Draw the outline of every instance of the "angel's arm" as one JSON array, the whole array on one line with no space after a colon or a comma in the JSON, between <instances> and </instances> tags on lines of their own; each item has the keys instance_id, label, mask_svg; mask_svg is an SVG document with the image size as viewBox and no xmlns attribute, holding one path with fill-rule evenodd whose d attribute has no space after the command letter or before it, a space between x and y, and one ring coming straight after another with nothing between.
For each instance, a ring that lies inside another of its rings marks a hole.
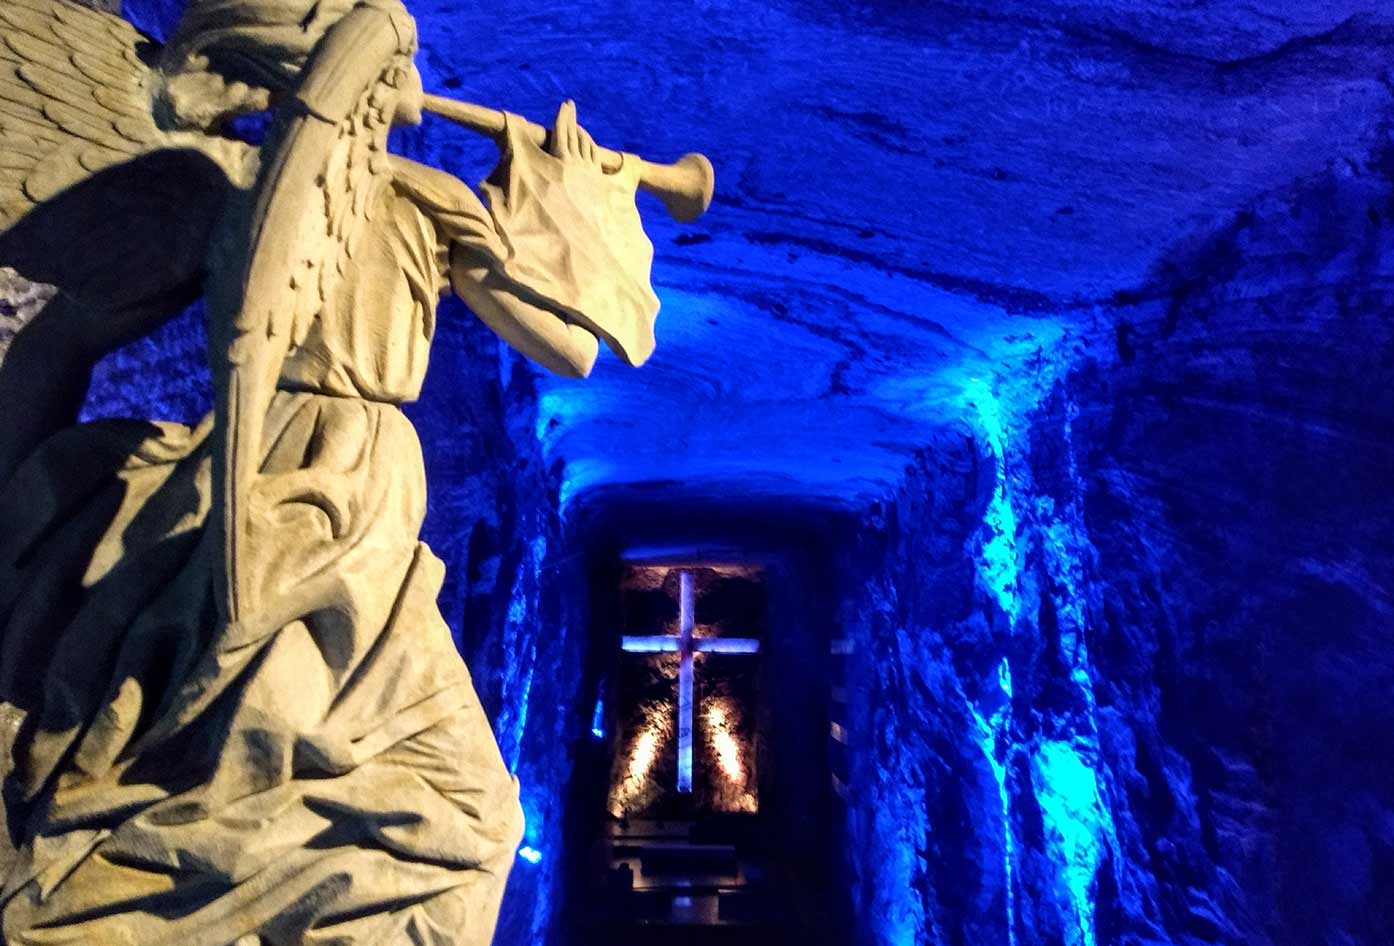
<instances>
[{"instance_id":1,"label":"angel's arm","mask_svg":"<svg viewBox=\"0 0 1394 946\"><path fill-rule=\"evenodd\" d=\"M451 288L481 320L516 349L553 372L568 377L586 377L595 360L599 345L594 335L576 325L567 323L559 311L544 299L501 274L499 263L507 254L486 208L471 188L455 176L396 156L392 158L397 186L432 218L449 242Z\"/></svg>"},{"instance_id":2,"label":"angel's arm","mask_svg":"<svg viewBox=\"0 0 1394 946\"><path fill-rule=\"evenodd\" d=\"M544 154L510 115L499 143L505 159L481 188L488 193L491 210L486 211L478 197L457 178L425 167L398 178L417 182L409 194L438 224L450 244L452 287L474 312L517 350L555 373L571 377L586 377L594 363L602 339L629 364L641 364L653 348L652 328L658 305L648 281L652 251L632 202L637 175L606 172L592 138L577 122L574 102L562 103Z\"/></svg>"},{"instance_id":3,"label":"angel's arm","mask_svg":"<svg viewBox=\"0 0 1394 946\"><path fill-rule=\"evenodd\" d=\"M518 351L554 373L570 378L584 378L588 375L598 354L598 338L580 326L566 321L556 310L528 301L522 288L499 274L489 263L458 244L452 248L451 283L455 292L483 322Z\"/></svg>"}]
</instances>

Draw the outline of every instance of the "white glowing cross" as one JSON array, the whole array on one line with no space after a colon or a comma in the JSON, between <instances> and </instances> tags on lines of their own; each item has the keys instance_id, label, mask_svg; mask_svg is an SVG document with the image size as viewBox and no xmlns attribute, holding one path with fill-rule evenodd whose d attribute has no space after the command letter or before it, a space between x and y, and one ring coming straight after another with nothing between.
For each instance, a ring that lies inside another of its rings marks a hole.
<instances>
[{"instance_id":1,"label":"white glowing cross","mask_svg":"<svg viewBox=\"0 0 1394 946\"><path fill-rule=\"evenodd\" d=\"M758 652L760 644L757 639L737 638L697 638L693 636L694 624L693 580L691 572L683 571L680 575L680 629L678 635L636 636L622 636L622 650L633 653L677 652L680 656L678 691L678 731L677 790L685 794L692 791L693 683L693 656L695 652L733 654L753 654Z\"/></svg>"}]
</instances>

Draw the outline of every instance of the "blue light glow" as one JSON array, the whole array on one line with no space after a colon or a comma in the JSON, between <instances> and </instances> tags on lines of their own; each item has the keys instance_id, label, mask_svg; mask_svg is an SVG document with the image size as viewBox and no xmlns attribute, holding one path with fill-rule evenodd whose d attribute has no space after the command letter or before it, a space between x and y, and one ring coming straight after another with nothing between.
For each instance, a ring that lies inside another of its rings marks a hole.
<instances>
[{"instance_id":1,"label":"blue light glow","mask_svg":"<svg viewBox=\"0 0 1394 946\"><path fill-rule=\"evenodd\" d=\"M599 740L605 738L604 720L605 712L604 701L603 696L597 699L593 711L591 725L591 731L592 737Z\"/></svg>"},{"instance_id":2,"label":"blue light glow","mask_svg":"<svg viewBox=\"0 0 1394 946\"><path fill-rule=\"evenodd\" d=\"M1011 623L1016 624L1021 608L1019 597L1019 570L1016 545L1017 517L1011 502L1007 469L1006 439L1001 406L988 383L974 377L969 379L963 397L966 407L974 411L995 465L995 486L984 515L979 539L980 547L979 580L986 585Z\"/></svg>"},{"instance_id":3,"label":"blue light glow","mask_svg":"<svg viewBox=\"0 0 1394 946\"><path fill-rule=\"evenodd\" d=\"M692 792L692 739L694 702L693 687L693 657L691 645L694 623L694 594L692 573L684 570L680 575L680 621L683 646L679 669L678 694L678 735L677 790L681 793Z\"/></svg>"},{"instance_id":4,"label":"blue light glow","mask_svg":"<svg viewBox=\"0 0 1394 946\"><path fill-rule=\"evenodd\" d=\"M505 647L516 656L508 665L509 680L505 690L508 698L504 710L499 717L498 737L501 751L510 770L516 773L521 759L529 715L531 692L536 671L538 640L531 627L538 618L540 577L547 554L547 539L538 535L529 544L529 553L520 565L513 581L505 622L504 635Z\"/></svg>"},{"instance_id":5,"label":"blue light glow","mask_svg":"<svg viewBox=\"0 0 1394 946\"><path fill-rule=\"evenodd\" d=\"M691 645L694 652L725 654L754 654L760 652L760 643L758 639L737 638L698 638L692 640ZM621 649L629 653L675 653L681 650L681 638L673 636L627 636L622 636Z\"/></svg>"},{"instance_id":6,"label":"blue light glow","mask_svg":"<svg viewBox=\"0 0 1394 946\"><path fill-rule=\"evenodd\" d=\"M530 846L523 846L518 851L518 856L529 863L534 865L539 863L542 858L542 853L538 850Z\"/></svg>"},{"instance_id":7,"label":"blue light glow","mask_svg":"<svg viewBox=\"0 0 1394 946\"><path fill-rule=\"evenodd\" d=\"M631 653L670 653L679 651L681 642L679 637L665 636L623 636L621 646L624 651Z\"/></svg>"},{"instance_id":8,"label":"blue light glow","mask_svg":"<svg viewBox=\"0 0 1394 946\"><path fill-rule=\"evenodd\" d=\"M1010 730L1011 718L1012 681L1009 661L1004 656L998 667L996 692L989 692L990 700L997 704L985 717L977 707L969 707L977 727L977 741L991 769L996 785L1000 807L1003 848L1003 880L1008 946L1016 946L1016 908L1014 882L1015 840L1011 822L1011 799L1007 779L1006 757L1013 749Z\"/></svg>"},{"instance_id":9,"label":"blue light glow","mask_svg":"<svg viewBox=\"0 0 1394 946\"><path fill-rule=\"evenodd\" d=\"M678 747L677 770L677 790L682 793L691 792L692 788L693 756L692 741L693 717L693 665L691 652L687 652L683 656L679 669L678 698Z\"/></svg>"},{"instance_id":10,"label":"blue light glow","mask_svg":"<svg viewBox=\"0 0 1394 946\"><path fill-rule=\"evenodd\" d=\"M702 638L693 641L693 649L698 652L705 653L728 654L754 654L760 651L760 640L745 638Z\"/></svg>"},{"instance_id":11,"label":"blue light glow","mask_svg":"<svg viewBox=\"0 0 1394 946\"><path fill-rule=\"evenodd\" d=\"M1095 903L1096 874L1105 854L1106 837L1109 832L1096 774L1071 744L1060 741L1048 741L1038 747L1032 759L1032 780L1045 831L1046 850L1066 890L1068 904L1074 915L1075 924L1065 924L1066 942L1070 946L1096 946Z\"/></svg>"},{"instance_id":12,"label":"blue light glow","mask_svg":"<svg viewBox=\"0 0 1394 946\"><path fill-rule=\"evenodd\" d=\"M517 701L516 721L513 730L513 736L509 761L509 770L516 774L521 757L524 733L526 729L534 670L531 658L535 657L536 646L535 642L530 651L529 665L522 682L521 691Z\"/></svg>"}]
</instances>

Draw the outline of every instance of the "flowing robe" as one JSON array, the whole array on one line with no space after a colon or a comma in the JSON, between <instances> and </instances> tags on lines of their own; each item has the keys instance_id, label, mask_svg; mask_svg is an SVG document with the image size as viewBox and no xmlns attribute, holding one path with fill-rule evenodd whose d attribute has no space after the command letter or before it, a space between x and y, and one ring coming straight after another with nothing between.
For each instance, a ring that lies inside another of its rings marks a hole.
<instances>
[{"instance_id":1,"label":"flowing robe","mask_svg":"<svg viewBox=\"0 0 1394 946\"><path fill-rule=\"evenodd\" d=\"M398 405L419 394L452 244L506 259L496 218L438 192L429 176L404 164L374 195L374 223L354 267L287 359L266 420L251 503L251 579L290 618L256 639L242 639L219 623L214 598L221 551L206 523L212 506L212 419L196 425L107 420L60 431L33 453L0 492L0 696L26 713L4 802L19 854L0 895L6 943L120 946L488 943L522 826L516 790L436 603L443 565L418 538L426 502L420 445Z\"/></svg>"}]
</instances>

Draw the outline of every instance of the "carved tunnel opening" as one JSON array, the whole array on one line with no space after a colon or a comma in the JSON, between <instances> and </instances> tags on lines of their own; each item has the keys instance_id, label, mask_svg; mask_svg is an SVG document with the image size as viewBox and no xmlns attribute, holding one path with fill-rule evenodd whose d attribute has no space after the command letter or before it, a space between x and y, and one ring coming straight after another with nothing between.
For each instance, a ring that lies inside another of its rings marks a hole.
<instances>
[{"instance_id":1,"label":"carved tunnel opening","mask_svg":"<svg viewBox=\"0 0 1394 946\"><path fill-rule=\"evenodd\" d=\"M589 703L589 732L572 776L567 816L568 870L562 941L622 943L689 942L834 943L846 934L846 910L839 897L841 869L834 753L833 626L816 590L819 556L706 545L678 549L631 546L597 561L590 578L590 638L585 695Z\"/></svg>"}]
</instances>

